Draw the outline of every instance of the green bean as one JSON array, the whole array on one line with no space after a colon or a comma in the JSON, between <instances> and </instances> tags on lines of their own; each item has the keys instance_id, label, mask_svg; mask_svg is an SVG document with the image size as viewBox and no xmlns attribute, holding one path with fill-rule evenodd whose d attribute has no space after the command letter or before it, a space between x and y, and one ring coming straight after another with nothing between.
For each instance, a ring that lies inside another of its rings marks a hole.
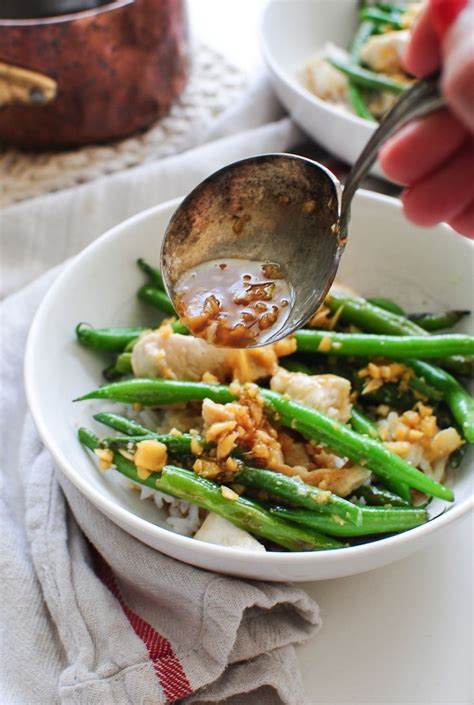
<instances>
[{"instance_id":1,"label":"green bean","mask_svg":"<svg viewBox=\"0 0 474 705\"><path fill-rule=\"evenodd\" d=\"M388 12L394 12L399 14L403 14L406 9L403 5L390 3L378 2L374 4L381 10Z\"/></svg>"},{"instance_id":2,"label":"green bean","mask_svg":"<svg viewBox=\"0 0 474 705\"><path fill-rule=\"evenodd\" d=\"M425 382L424 380L416 376L412 376L408 381L409 386L416 392L418 392L423 396L432 401L440 401L444 398L441 392Z\"/></svg>"},{"instance_id":3,"label":"green bean","mask_svg":"<svg viewBox=\"0 0 474 705\"><path fill-rule=\"evenodd\" d=\"M76 327L76 334L80 343L86 346L100 351L121 353L122 352L132 352L134 346L143 332L152 330L149 328L142 327L126 328L95 328L84 323L79 323ZM178 333L184 335L189 335L189 330L179 321L171 322L171 327L174 333Z\"/></svg>"},{"instance_id":4,"label":"green bean","mask_svg":"<svg viewBox=\"0 0 474 705\"><path fill-rule=\"evenodd\" d=\"M329 56L327 60L330 64L343 73L348 76L350 80L358 85L377 90L381 90L397 94L402 93L410 87L410 83L404 83L391 78L383 74L379 74L357 65L353 63L346 62L334 56Z\"/></svg>"},{"instance_id":5,"label":"green bean","mask_svg":"<svg viewBox=\"0 0 474 705\"><path fill-rule=\"evenodd\" d=\"M363 330L373 333L390 335L421 336L419 335L429 336L428 332L414 322L373 305L361 297L347 295L334 289L326 299L325 303L334 313L342 307L339 320L346 323L354 324ZM471 362L456 357L443 360L443 367L447 367L458 374L469 375L472 370Z\"/></svg>"},{"instance_id":6,"label":"green bean","mask_svg":"<svg viewBox=\"0 0 474 705\"><path fill-rule=\"evenodd\" d=\"M358 525L361 521L362 513L359 507L333 493L325 491L307 484L298 478L285 476L281 473L265 469L242 466L234 477L234 482L248 487L257 488L284 499L294 505L326 514L336 515L344 520Z\"/></svg>"},{"instance_id":7,"label":"green bean","mask_svg":"<svg viewBox=\"0 0 474 705\"><path fill-rule=\"evenodd\" d=\"M358 116L371 121L376 121L373 115L368 107L362 92L360 88L349 80L348 89L348 98L355 112ZM359 57L360 51L362 47L373 32L374 28L374 24L369 21L361 23L354 37L351 48L351 56L354 63L359 64L360 62Z\"/></svg>"},{"instance_id":8,"label":"green bean","mask_svg":"<svg viewBox=\"0 0 474 705\"><path fill-rule=\"evenodd\" d=\"M203 401L206 397L218 403L227 403L236 399L227 386L221 385L211 385L199 382L157 379L136 378L129 380L116 382L109 385L105 385L73 401L82 401L87 399L98 398L127 403L137 403L149 406L161 406L171 404L181 404L193 401Z\"/></svg>"},{"instance_id":9,"label":"green bean","mask_svg":"<svg viewBox=\"0 0 474 705\"><path fill-rule=\"evenodd\" d=\"M119 436L101 437L98 444L102 447L110 447L114 449L125 446L135 445L141 441L153 439L165 444L171 453L178 455L186 455L193 454L192 447L193 438L198 443L201 448L206 449L210 448L212 444L206 443L202 436L194 436L188 433L170 434L162 434L154 431L128 418L121 415L109 412L101 412L92 417L97 421L126 435Z\"/></svg>"},{"instance_id":10,"label":"green bean","mask_svg":"<svg viewBox=\"0 0 474 705\"><path fill-rule=\"evenodd\" d=\"M385 25L389 25L398 30L404 29L405 25L401 14L396 12L387 12L375 7L373 8L366 7L361 11L360 16L362 20L369 20L373 22L378 26Z\"/></svg>"},{"instance_id":11,"label":"green bean","mask_svg":"<svg viewBox=\"0 0 474 705\"><path fill-rule=\"evenodd\" d=\"M132 352L135 346L139 339L139 335L138 337L130 340L125 347L123 352Z\"/></svg>"},{"instance_id":12,"label":"green bean","mask_svg":"<svg viewBox=\"0 0 474 705\"><path fill-rule=\"evenodd\" d=\"M164 444L172 455L179 456L186 456L193 455L192 446L193 440L199 440L193 435L185 433L177 435L169 434L162 434L149 431L142 435L107 436L99 438L99 445L103 448L110 448L115 451L121 449L133 451L138 443L148 440L155 440ZM210 449L210 444L206 443L200 438L203 449Z\"/></svg>"},{"instance_id":13,"label":"green bean","mask_svg":"<svg viewBox=\"0 0 474 705\"><path fill-rule=\"evenodd\" d=\"M451 501L454 497L452 491L428 477L400 457L392 453L379 441L357 434L348 427L323 413L286 399L277 393L267 389L260 389L260 393L268 406L282 425L295 429L310 439L321 443L357 463L361 463L377 475L406 482L409 486L427 494ZM200 401L207 398L219 403L227 403L236 399L227 386L192 382L165 380L132 379L106 385L83 396L75 401L97 398L155 406Z\"/></svg>"},{"instance_id":14,"label":"green bean","mask_svg":"<svg viewBox=\"0 0 474 705\"><path fill-rule=\"evenodd\" d=\"M353 406L351 413L351 426L353 430L359 433L373 438L380 439L377 427L373 422L360 411L357 407ZM409 486L400 480L385 478L384 483L388 489L390 491L394 493L410 504L411 502L411 494Z\"/></svg>"},{"instance_id":15,"label":"green bean","mask_svg":"<svg viewBox=\"0 0 474 705\"><path fill-rule=\"evenodd\" d=\"M401 532L414 528L426 522L428 518L425 509L390 509L377 507L362 507L362 523L357 526L331 516L318 514L302 509L295 509L279 507L270 507L269 512L273 515L318 530L330 535L340 537L350 537Z\"/></svg>"},{"instance_id":16,"label":"green bean","mask_svg":"<svg viewBox=\"0 0 474 705\"><path fill-rule=\"evenodd\" d=\"M309 366L298 360L293 359L290 357L286 358L279 359L279 365L285 369L291 372L300 372L309 375L313 375L314 373L312 369Z\"/></svg>"},{"instance_id":17,"label":"green bean","mask_svg":"<svg viewBox=\"0 0 474 705\"><path fill-rule=\"evenodd\" d=\"M96 414L93 418L97 421L113 429L130 436L142 436L150 433L150 429L143 426L135 421L116 413L110 412L101 412Z\"/></svg>"},{"instance_id":18,"label":"green bean","mask_svg":"<svg viewBox=\"0 0 474 705\"><path fill-rule=\"evenodd\" d=\"M368 332L387 335L400 335L413 336L428 335L419 326L404 317L388 311L370 303L362 297L348 295L336 290L332 290L326 298L325 303L333 313L342 308L339 320L346 323L353 324Z\"/></svg>"},{"instance_id":19,"label":"green bean","mask_svg":"<svg viewBox=\"0 0 474 705\"><path fill-rule=\"evenodd\" d=\"M441 485L422 473L409 463L391 452L379 441L356 433L346 426L312 409L307 408L295 402L289 401L268 390L262 390L261 393L277 414L279 422L298 431L308 438L333 449L341 455L347 457L355 463L364 465L375 474L385 479L401 481L413 488L425 493L451 502L454 498L452 490Z\"/></svg>"},{"instance_id":20,"label":"green bean","mask_svg":"<svg viewBox=\"0 0 474 705\"><path fill-rule=\"evenodd\" d=\"M165 291L164 283L161 272L146 262L143 258L138 258L137 263L138 267L149 277L151 284L152 284L163 291Z\"/></svg>"},{"instance_id":21,"label":"green bean","mask_svg":"<svg viewBox=\"0 0 474 705\"><path fill-rule=\"evenodd\" d=\"M356 498L363 498L367 505L380 506L404 507L408 508L411 506L411 502L405 500L396 493L393 493L385 488L383 488L373 485L362 485L353 491L352 496Z\"/></svg>"},{"instance_id":22,"label":"green bean","mask_svg":"<svg viewBox=\"0 0 474 705\"><path fill-rule=\"evenodd\" d=\"M408 318L416 323L426 331L431 332L451 328L466 316L471 314L469 310L454 310L443 313L429 313L425 312L409 314Z\"/></svg>"},{"instance_id":23,"label":"green bean","mask_svg":"<svg viewBox=\"0 0 474 705\"><path fill-rule=\"evenodd\" d=\"M238 527L255 535L267 539L292 551L323 550L344 547L341 543L313 531L272 516L266 509L252 500L242 497L235 499L228 499L223 495L221 486L197 475L191 471L172 466L165 466L161 473L153 473L146 479L139 479L134 463L116 453L113 458L116 469L132 481L169 495L189 502L223 517ZM84 428L79 430L79 439L86 447L92 450L98 447L98 438Z\"/></svg>"},{"instance_id":24,"label":"green bean","mask_svg":"<svg viewBox=\"0 0 474 705\"><path fill-rule=\"evenodd\" d=\"M411 492L410 487L405 483L398 480L388 478L384 478L382 481L385 486L389 492L395 494L405 501L410 507L412 503Z\"/></svg>"},{"instance_id":25,"label":"green bean","mask_svg":"<svg viewBox=\"0 0 474 705\"><path fill-rule=\"evenodd\" d=\"M419 360L408 360L407 363L414 371L419 378L442 393L445 400L454 418L461 429L464 436L470 443L474 443L474 400L455 378L446 371Z\"/></svg>"},{"instance_id":26,"label":"green bean","mask_svg":"<svg viewBox=\"0 0 474 705\"><path fill-rule=\"evenodd\" d=\"M381 297L373 297L366 300L369 302L369 303L377 307L395 314L401 316L405 316L405 311L395 302L390 299Z\"/></svg>"},{"instance_id":27,"label":"green bean","mask_svg":"<svg viewBox=\"0 0 474 705\"><path fill-rule=\"evenodd\" d=\"M351 46L351 57L354 62L359 63L360 61L360 51L367 41L372 34L374 29L374 24L371 20L367 20L360 23L360 24L354 36Z\"/></svg>"},{"instance_id":28,"label":"green bean","mask_svg":"<svg viewBox=\"0 0 474 705\"><path fill-rule=\"evenodd\" d=\"M190 334L188 328L178 320L172 323L171 326L174 333L184 335L188 335Z\"/></svg>"},{"instance_id":29,"label":"green bean","mask_svg":"<svg viewBox=\"0 0 474 705\"><path fill-rule=\"evenodd\" d=\"M175 310L169 298L165 292L150 284L146 284L140 288L137 295L140 300L169 315L175 316L176 314Z\"/></svg>"},{"instance_id":30,"label":"green bean","mask_svg":"<svg viewBox=\"0 0 474 705\"><path fill-rule=\"evenodd\" d=\"M347 89L347 95L350 103L356 115L366 120L373 122L378 122L370 110L358 86L350 80Z\"/></svg>"},{"instance_id":31,"label":"green bean","mask_svg":"<svg viewBox=\"0 0 474 705\"><path fill-rule=\"evenodd\" d=\"M348 521L359 523L361 515L359 507L333 493L311 486L296 478L288 477L280 473L271 470L251 467L241 464L239 469L233 477L233 482L248 487L264 490L297 506L339 516ZM171 455L180 456L194 455L192 448L192 441L198 442L204 450L209 450L212 444L206 442L201 438L187 434L175 435L150 433L140 436L127 436L103 437L99 439L99 447L118 451L122 448L132 452L136 444L142 441L155 440L166 445ZM232 454L238 457L241 453Z\"/></svg>"},{"instance_id":32,"label":"green bean","mask_svg":"<svg viewBox=\"0 0 474 705\"><path fill-rule=\"evenodd\" d=\"M323 331L312 329L301 329L294 334L297 344L298 352L314 352L325 353L337 356L361 356L366 357L381 356L399 360L404 360L408 358L441 358L456 354L474 354L474 336L456 334L431 336L402 336L349 333L341 333L330 331Z\"/></svg>"},{"instance_id":33,"label":"green bean","mask_svg":"<svg viewBox=\"0 0 474 705\"><path fill-rule=\"evenodd\" d=\"M337 495L303 483L299 479L288 477L280 473L265 469L255 468L242 464L234 477L234 481L245 486L253 487L265 490L296 505L327 513L335 514L347 520L356 522L360 520L360 511L357 506ZM98 414L94 419L104 422L118 430L129 430L133 432L125 436L100 438L98 442L100 446L116 450L123 446L129 450L141 441L153 439L165 444L171 453L175 455L187 455L194 454L192 446L193 440L204 450L211 448L212 444L206 442L202 437L184 433L179 435L153 433L148 429L117 415L113 417Z\"/></svg>"},{"instance_id":34,"label":"green bean","mask_svg":"<svg viewBox=\"0 0 474 705\"><path fill-rule=\"evenodd\" d=\"M104 377L109 381L111 381L132 373L132 367L131 362L132 354L129 352L125 352L119 354L115 362L111 365L106 368L103 372Z\"/></svg>"},{"instance_id":35,"label":"green bean","mask_svg":"<svg viewBox=\"0 0 474 705\"><path fill-rule=\"evenodd\" d=\"M360 409L353 405L351 412L351 416L350 423L353 430L362 435L366 435L372 438L379 438L379 434L376 426Z\"/></svg>"},{"instance_id":36,"label":"green bean","mask_svg":"<svg viewBox=\"0 0 474 705\"><path fill-rule=\"evenodd\" d=\"M124 328L101 328L103 329L94 328L88 324L84 323L79 323L76 327L76 334L80 343L86 346L97 350L111 352L122 352L128 343L132 340L136 339L141 333L147 329L142 327Z\"/></svg>"}]
</instances>

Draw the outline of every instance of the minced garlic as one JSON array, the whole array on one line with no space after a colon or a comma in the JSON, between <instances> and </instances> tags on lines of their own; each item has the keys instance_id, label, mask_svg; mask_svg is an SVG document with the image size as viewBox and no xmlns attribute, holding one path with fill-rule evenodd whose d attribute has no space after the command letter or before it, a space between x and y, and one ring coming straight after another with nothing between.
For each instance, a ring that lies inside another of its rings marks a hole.
<instances>
[{"instance_id":1,"label":"minced garlic","mask_svg":"<svg viewBox=\"0 0 474 705\"><path fill-rule=\"evenodd\" d=\"M228 487L222 484L221 489L221 493L224 498L233 501L235 501L239 499L239 495L231 489Z\"/></svg>"},{"instance_id":2,"label":"minced garlic","mask_svg":"<svg viewBox=\"0 0 474 705\"><path fill-rule=\"evenodd\" d=\"M199 475L206 478L210 479L214 479L221 473L221 469L218 464L209 460L197 459L193 465L193 470Z\"/></svg>"},{"instance_id":3,"label":"minced garlic","mask_svg":"<svg viewBox=\"0 0 474 705\"><path fill-rule=\"evenodd\" d=\"M154 439L139 442L133 459L136 466L151 472L157 472L161 471L167 461L167 449L166 445Z\"/></svg>"},{"instance_id":4,"label":"minced garlic","mask_svg":"<svg viewBox=\"0 0 474 705\"><path fill-rule=\"evenodd\" d=\"M200 456L203 452L203 448L199 442L196 437L193 436L191 440L191 452L195 455Z\"/></svg>"},{"instance_id":5,"label":"minced garlic","mask_svg":"<svg viewBox=\"0 0 474 705\"><path fill-rule=\"evenodd\" d=\"M99 468L104 471L108 469L112 466L114 456L112 449L103 449L97 448L94 452L99 459Z\"/></svg>"},{"instance_id":6,"label":"minced garlic","mask_svg":"<svg viewBox=\"0 0 474 705\"><path fill-rule=\"evenodd\" d=\"M331 493L330 491L321 491L314 497L314 501L318 504L324 504L330 501Z\"/></svg>"},{"instance_id":7,"label":"minced garlic","mask_svg":"<svg viewBox=\"0 0 474 705\"><path fill-rule=\"evenodd\" d=\"M324 336L321 340L318 347L318 351L323 353L327 353L330 352L332 346L331 344L331 340L328 336Z\"/></svg>"}]
</instances>

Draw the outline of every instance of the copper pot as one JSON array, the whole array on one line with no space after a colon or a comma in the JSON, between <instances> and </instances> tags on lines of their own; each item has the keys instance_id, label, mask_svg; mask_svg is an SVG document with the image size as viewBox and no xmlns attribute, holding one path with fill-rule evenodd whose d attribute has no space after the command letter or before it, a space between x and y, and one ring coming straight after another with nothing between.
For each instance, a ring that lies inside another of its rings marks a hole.
<instances>
[{"instance_id":1,"label":"copper pot","mask_svg":"<svg viewBox=\"0 0 474 705\"><path fill-rule=\"evenodd\" d=\"M188 37L184 0L116 0L90 10L36 19L0 19L0 142L23 147L41 149L79 145L124 137L147 126L168 111L185 84L188 68Z\"/></svg>"}]
</instances>

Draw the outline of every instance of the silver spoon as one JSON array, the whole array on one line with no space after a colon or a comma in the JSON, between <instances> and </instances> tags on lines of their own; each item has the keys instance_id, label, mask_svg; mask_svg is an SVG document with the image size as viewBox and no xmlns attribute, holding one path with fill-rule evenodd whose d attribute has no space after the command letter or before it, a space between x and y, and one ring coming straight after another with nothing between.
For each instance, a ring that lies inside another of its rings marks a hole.
<instances>
[{"instance_id":1,"label":"silver spoon","mask_svg":"<svg viewBox=\"0 0 474 705\"><path fill-rule=\"evenodd\" d=\"M274 342L290 334L307 322L321 305L334 279L347 242L351 200L376 158L380 147L392 133L411 120L441 107L443 103L438 87L438 76L416 83L402 95L380 124L353 166L346 180L344 190L332 172L322 165L307 158L290 154L263 154L229 164L204 180L186 197L173 215L166 231L161 253L161 269L168 294L176 306L176 284L184 273L207 261L230 258L278 262L294 290L294 303L286 321L264 344Z\"/></svg>"}]
</instances>

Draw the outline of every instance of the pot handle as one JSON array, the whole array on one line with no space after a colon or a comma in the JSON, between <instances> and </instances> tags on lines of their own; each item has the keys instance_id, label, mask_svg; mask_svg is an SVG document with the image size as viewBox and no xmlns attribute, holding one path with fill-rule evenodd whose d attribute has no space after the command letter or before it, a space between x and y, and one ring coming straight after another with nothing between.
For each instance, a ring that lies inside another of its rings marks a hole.
<instances>
[{"instance_id":1,"label":"pot handle","mask_svg":"<svg viewBox=\"0 0 474 705\"><path fill-rule=\"evenodd\" d=\"M53 79L45 75L35 71L3 62L0 62L0 109L5 106L17 103L33 106L42 106L54 100L57 94L57 82Z\"/></svg>"}]
</instances>

